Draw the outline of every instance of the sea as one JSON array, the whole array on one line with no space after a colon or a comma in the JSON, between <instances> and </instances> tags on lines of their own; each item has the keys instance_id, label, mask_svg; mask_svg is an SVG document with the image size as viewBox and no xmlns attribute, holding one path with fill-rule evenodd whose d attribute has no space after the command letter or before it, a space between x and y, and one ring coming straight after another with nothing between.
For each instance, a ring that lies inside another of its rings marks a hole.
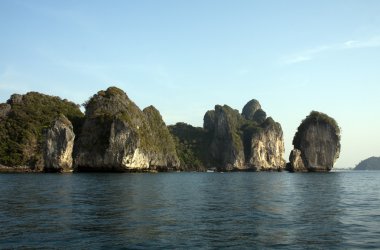
<instances>
[{"instance_id":1,"label":"sea","mask_svg":"<svg viewBox=\"0 0 380 250\"><path fill-rule=\"evenodd\" d=\"M282 173L252 172L217 173L102 173L46 174L0 174L0 249L224 249L380 249L380 171L340 171L327 173Z\"/></svg>"}]
</instances>

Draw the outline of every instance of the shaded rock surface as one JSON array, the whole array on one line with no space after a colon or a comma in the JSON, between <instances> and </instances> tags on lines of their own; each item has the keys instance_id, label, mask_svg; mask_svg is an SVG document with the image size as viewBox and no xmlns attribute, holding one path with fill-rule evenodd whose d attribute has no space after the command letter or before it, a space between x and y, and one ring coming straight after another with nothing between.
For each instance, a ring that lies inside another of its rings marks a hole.
<instances>
[{"instance_id":1,"label":"shaded rock surface","mask_svg":"<svg viewBox=\"0 0 380 250\"><path fill-rule=\"evenodd\" d=\"M380 157L371 157L367 159L360 162L354 169L355 170L380 170Z\"/></svg>"},{"instance_id":2,"label":"shaded rock surface","mask_svg":"<svg viewBox=\"0 0 380 250\"><path fill-rule=\"evenodd\" d=\"M211 140L210 149L210 153L213 160L217 163L219 168L224 168L228 171L236 169L241 169L241 170L246 168L245 163L243 143L240 136L239 132L239 128L243 121L243 119L237 110L233 110L233 109L226 105L223 106L217 105L215 107L215 115L213 123L214 127L209 130L213 135Z\"/></svg>"},{"instance_id":3,"label":"shaded rock surface","mask_svg":"<svg viewBox=\"0 0 380 250\"><path fill-rule=\"evenodd\" d=\"M111 87L104 91L100 91L95 95L85 104L86 110L85 116L86 118L81 133L75 146L75 168L80 171L133 171L156 170L175 170L180 169L180 163L176 154L174 142L160 114L155 108L151 106L142 111L133 103L123 91L115 87Z\"/></svg>"},{"instance_id":4,"label":"shaded rock surface","mask_svg":"<svg viewBox=\"0 0 380 250\"><path fill-rule=\"evenodd\" d=\"M280 124L274 122L272 118L267 118L265 113L257 100L252 100L245 105L242 114L228 106L216 105L214 110L210 110L205 113L203 128L195 128L191 126L183 124L178 124L170 128L170 130L176 139L176 146L179 157L185 165L190 164L188 159L196 159L197 166L202 166L203 169L210 168L215 168L220 171L273 170L282 170L286 162L283 158L284 150L283 133ZM195 136L189 137L189 133Z\"/></svg>"},{"instance_id":5,"label":"shaded rock surface","mask_svg":"<svg viewBox=\"0 0 380 250\"><path fill-rule=\"evenodd\" d=\"M319 172L330 171L333 167L334 164L340 153L340 129L335 120L323 113L313 111L304 119L299 127L293 140L294 149L299 151L292 151L290 157L288 167L289 171L305 171L305 169L310 172Z\"/></svg>"},{"instance_id":6,"label":"shaded rock surface","mask_svg":"<svg viewBox=\"0 0 380 250\"><path fill-rule=\"evenodd\" d=\"M46 131L45 147L44 152L44 170L47 172L72 172L72 167L73 161L72 154L74 145L74 141L75 137L72 124L64 115L60 115L53 123L51 127Z\"/></svg>"},{"instance_id":7,"label":"shaded rock surface","mask_svg":"<svg viewBox=\"0 0 380 250\"><path fill-rule=\"evenodd\" d=\"M301 155L301 151L298 149L293 149L290 154L289 158L289 162L287 165L287 169L292 172L307 172L308 170L305 166L302 159Z\"/></svg>"}]
</instances>

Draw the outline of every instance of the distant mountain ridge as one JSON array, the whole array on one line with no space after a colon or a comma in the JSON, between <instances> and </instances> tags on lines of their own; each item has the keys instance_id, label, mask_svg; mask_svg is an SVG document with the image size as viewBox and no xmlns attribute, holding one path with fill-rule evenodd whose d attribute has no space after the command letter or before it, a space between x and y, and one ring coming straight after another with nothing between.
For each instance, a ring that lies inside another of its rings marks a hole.
<instances>
[{"instance_id":1,"label":"distant mountain ridge","mask_svg":"<svg viewBox=\"0 0 380 250\"><path fill-rule=\"evenodd\" d=\"M362 161L356 166L354 170L380 170L380 157L371 157Z\"/></svg>"}]
</instances>

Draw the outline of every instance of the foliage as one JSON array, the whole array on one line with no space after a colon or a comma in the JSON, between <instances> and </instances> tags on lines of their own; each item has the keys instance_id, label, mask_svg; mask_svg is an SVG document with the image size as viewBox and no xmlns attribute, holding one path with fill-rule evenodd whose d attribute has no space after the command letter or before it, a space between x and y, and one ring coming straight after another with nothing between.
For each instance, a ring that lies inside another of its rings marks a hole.
<instances>
[{"instance_id":1,"label":"foliage","mask_svg":"<svg viewBox=\"0 0 380 250\"><path fill-rule=\"evenodd\" d=\"M140 136L146 140L149 144L148 150L165 155L171 155L176 158L176 151L174 142L172 137L158 110L153 106L149 106L143 110L148 122L149 127L149 131L144 131L140 132ZM150 135L148 139L147 135Z\"/></svg>"},{"instance_id":2,"label":"foliage","mask_svg":"<svg viewBox=\"0 0 380 250\"><path fill-rule=\"evenodd\" d=\"M113 97L119 97L122 99L128 99L126 93L122 90L116 87L110 87L106 90L101 90L99 91L82 104L82 105L86 110L86 111L92 108L96 108L95 109L100 106L97 104L100 104L105 105L107 101L118 99ZM103 114L98 114L101 115Z\"/></svg>"},{"instance_id":3,"label":"foliage","mask_svg":"<svg viewBox=\"0 0 380 250\"><path fill-rule=\"evenodd\" d=\"M173 136L175 141L177 153L180 160L182 166L189 169L195 169L200 171L204 171L206 166L210 165L210 157L208 154L209 150L208 150L210 143L212 134L206 131L202 128L192 126L185 123L178 123L168 127L170 132Z\"/></svg>"},{"instance_id":4,"label":"foliage","mask_svg":"<svg viewBox=\"0 0 380 250\"><path fill-rule=\"evenodd\" d=\"M41 152L43 140L43 130L49 127L53 120L62 114L64 115L73 123L74 131L78 132L82 122L83 115L78 106L71 102L56 97L45 95L35 92L30 92L22 96L22 102L11 103L11 110L5 119L0 122L0 163L9 166L15 166L24 165L35 166L42 158Z\"/></svg>"}]
</instances>

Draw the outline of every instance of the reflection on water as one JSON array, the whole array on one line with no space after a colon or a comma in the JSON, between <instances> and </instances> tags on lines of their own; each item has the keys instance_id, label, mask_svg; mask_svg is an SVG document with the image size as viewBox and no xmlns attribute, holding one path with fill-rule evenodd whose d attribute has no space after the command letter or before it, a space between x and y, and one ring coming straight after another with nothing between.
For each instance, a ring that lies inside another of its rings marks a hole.
<instances>
[{"instance_id":1,"label":"reflection on water","mask_svg":"<svg viewBox=\"0 0 380 250\"><path fill-rule=\"evenodd\" d=\"M222 247L245 248L330 248L358 248L379 246L380 204L379 173L349 172L350 173L306 174L272 173L176 173L154 174L12 174L0 175L0 211L1 235L0 248L25 247L48 247L93 248L108 247L123 248L218 248Z\"/></svg>"}]
</instances>

